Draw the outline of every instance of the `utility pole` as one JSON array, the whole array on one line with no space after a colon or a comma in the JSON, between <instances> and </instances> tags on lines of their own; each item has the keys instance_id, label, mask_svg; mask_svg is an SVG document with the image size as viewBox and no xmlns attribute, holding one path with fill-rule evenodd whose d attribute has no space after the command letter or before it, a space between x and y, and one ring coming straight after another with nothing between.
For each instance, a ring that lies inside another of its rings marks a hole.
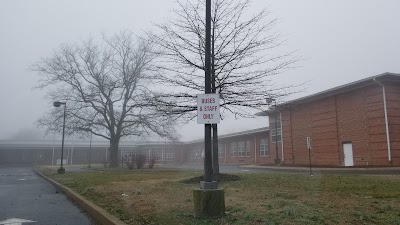
<instances>
[{"instance_id":1,"label":"utility pole","mask_svg":"<svg viewBox=\"0 0 400 225\"><path fill-rule=\"evenodd\" d=\"M214 175L219 174L219 158L218 133L217 124L212 124L212 159L213 173ZM215 59L215 53L214 49L215 39L215 30L213 26L212 31L212 39L211 44L212 42L211 59L212 80L211 82L212 88L212 93L217 93L216 90L216 83L215 85L216 78L214 65Z\"/></svg>"},{"instance_id":2,"label":"utility pole","mask_svg":"<svg viewBox=\"0 0 400 225\"><path fill-rule=\"evenodd\" d=\"M218 122L210 120L205 125L205 144L204 169L205 173L204 180L200 182L200 189L193 190L195 218L214 218L224 216L225 212L225 206L224 189L218 189L217 181L213 181L212 173L213 175L212 154L211 132L212 124L211 126L212 121L214 124L219 122L219 111L218 113ZM212 73L211 66L211 0L206 0L206 21L205 66L205 94L211 94L212 89L211 82ZM216 101L211 103L218 103L217 109L219 110L219 97L214 94ZM199 96L198 99L198 121L199 119L199 112L201 109L199 106ZM209 115L208 119L211 119L211 114L206 114ZM218 151L217 153L217 160L218 158Z\"/></svg>"},{"instance_id":3,"label":"utility pole","mask_svg":"<svg viewBox=\"0 0 400 225\"><path fill-rule=\"evenodd\" d=\"M211 94L211 0L206 0L206 30L205 53L205 94ZM211 147L212 149L211 136L211 124L205 124L205 155L204 162L205 178L205 182L212 182L212 172L213 174L212 162Z\"/></svg>"}]
</instances>

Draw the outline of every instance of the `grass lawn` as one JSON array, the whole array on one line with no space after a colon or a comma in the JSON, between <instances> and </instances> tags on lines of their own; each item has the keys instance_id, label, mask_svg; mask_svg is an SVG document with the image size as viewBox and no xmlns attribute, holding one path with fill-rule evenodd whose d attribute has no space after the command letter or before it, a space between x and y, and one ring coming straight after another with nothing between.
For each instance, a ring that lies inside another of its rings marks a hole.
<instances>
[{"instance_id":1,"label":"grass lawn","mask_svg":"<svg viewBox=\"0 0 400 225\"><path fill-rule=\"evenodd\" d=\"M266 225L289 224L319 224L381 224L400 225L400 176L390 175L381 176L371 175L319 175L311 177L307 175L277 174L239 174L242 180L220 183L220 187L225 189L226 208L227 216L221 219L213 220L197 220L193 218L193 203L192 190L198 186L193 184L182 184L179 180L201 175L199 172L187 171L152 169L124 171L69 172L63 175L57 175L55 169L41 168L42 172L59 182L71 188L108 211L128 224L191 224L195 225L204 224L262 224Z\"/></svg>"}]
</instances>

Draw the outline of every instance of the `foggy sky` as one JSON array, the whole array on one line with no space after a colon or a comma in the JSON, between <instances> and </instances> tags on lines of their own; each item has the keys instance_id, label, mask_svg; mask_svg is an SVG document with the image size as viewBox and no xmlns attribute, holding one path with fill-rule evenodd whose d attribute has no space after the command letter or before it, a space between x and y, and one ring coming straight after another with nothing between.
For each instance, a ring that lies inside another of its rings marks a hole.
<instances>
[{"instance_id":1,"label":"foggy sky","mask_svg":"<svg viewBox=\"0 0 400 225\"><path fill-rule=\"evenodd\" d=\"M127 28L138 34L145 30L151 30L152 22L157 23L172 15L170 11L175 5L173 0L117 0L112 1L100 0L83 1L73 0L64 1L44 0L0 0L0 139L8 139L18 132L28 129L34 129L34 122L52 106L51 101L43 98L45 92L31 89L37 84L38 77L36 73L29 70L30 66L41 58L51 56L53 51L63 43L72 43L105 33L111 34ZM400 31L399 27L400 15L400 1L394 0L376 1L368 0L332 0L328 1L312 0L274 0L270 1L254 0L251 10L256 10L268 6L273 16L281 18L276 30L284 34L287 41L285 49L295 50L306 59L298 64L299 68L284 73L275 81L282 83L300 83L308 81L305 91L292 97L292 99L314 93L343 84L386 72L400 73ZM262 117L255 119L239 119L231 118L221 121L220 132L222 134L257 128L267 125L267 119ZM202 137L204 127L193 122L179 129L185 141Z\"/></svg>"}]
</instances>

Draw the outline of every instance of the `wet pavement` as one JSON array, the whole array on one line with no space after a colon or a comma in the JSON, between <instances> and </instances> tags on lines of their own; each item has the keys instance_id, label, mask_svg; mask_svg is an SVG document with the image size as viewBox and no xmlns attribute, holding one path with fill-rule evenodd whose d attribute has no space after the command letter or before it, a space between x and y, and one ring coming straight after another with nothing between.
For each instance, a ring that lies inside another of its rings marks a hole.
<instances>
[{"instance_id":1,"label":"wet pavement","mask_svg":"<svg viewBox=\"0 0 400 225\"><path fill-rule=\"evenodd\" d=\"M9 224L10 220L14 224L63 225L87 225L96 224L77 207L62 194L57 191L56 188L35 173L32 167L12 167L0 166L0 224Z\"/></svg>"}]
</instances>

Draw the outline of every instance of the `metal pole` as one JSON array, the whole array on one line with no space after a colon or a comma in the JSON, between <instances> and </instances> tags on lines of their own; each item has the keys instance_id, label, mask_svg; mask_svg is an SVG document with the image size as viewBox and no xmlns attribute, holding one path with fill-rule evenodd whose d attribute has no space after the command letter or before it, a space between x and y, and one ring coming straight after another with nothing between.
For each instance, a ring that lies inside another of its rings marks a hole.
<instances>
[{"instance_id":1,"label":"metal pole","mask_svg":"<svg viewBox=\"0 0 400 225\"><path fill-rule=\"evenodd\" d=\"M277 124L277 107L276 100L274 100L275 105L274 110L275 127L275 141L276 153L275 164L278 165L280 164L280 160L278 154L278 136L277 127L278 129Z\"/></svg>"},{"instance_id":2,"label":"metal pole","mask_svg":"<svg viewBox=\"0 0 400 225\"><path fill-rule=\"evenodd\" d=\"M218 135L218 125L213 123L212 128L212 156L213 174L219 174L219 156ZM215 31L214 27L212 27L211 48L211 69L212 73L210 74L212 75L211 79L212 93L216 93L216 86L215 82L216 78L215 71L215 50L214 52L215 46Z\"/></svg>"},{"instance_id":3,"label":"metal pole","mask_svg":"<svg viewBox=\"0 0 400 225\"><path fill-rule=\"evenodd\" d=\"M90 133L90 141L89 156L89 163L88 168L91 168L91 156L92 142L92 133Z\"/></svg>"},{"instance_id":4,"label":"metal pole","mask_svg":"<svg viewBox=\"0 0 400 225\"><path fill-rule=\"evenodd\" d=\"M53 147L52 151L53 149L52 154L52 167L54 164L54 160L55 146L55 134L54 132L53 143Z\"/></svg>"},{"instance_id":5,"label":"metal pole","mask_svg":"<svg viewBox=\"0 0 400 225\"><path fill-rule=\"evenodd\" d=\"M74 142L73 140L71 152L70 165L74 164L73 163L73 158L74 146Z\"/></svg>"},{"instance_id":6,"label":"metal pole","mask_svg":"<svg viewBox=\"0 0 400 225\"><path fill-rule=\"evenodd\" d=\"M66 103L64 103L64 109L63 124L62 141L61 158L61 162L59 170L59 173L64 173L65 171L65 169L63 167L63 158L64 144L65 128L66 112Z\"/></svg>"},{"instance_id":7,"label":"metal pole","mask_svg":"<svg viewBox=\"0 0 400 225\"><path fill-rule=\"evenodd\" d=\"M309 147L308 151L309 149L309 166L310 174L312 177L313 173L312 175L312 170L311 155L311 150Z\"/></svg>"},{"instance_id":8,"label":"metal pole","mask_svg":"<svg viewBox=\"0 0 400 225\"><path fill-rule=\"evenodd\" d=\"M211 93L211 0L206 0L206 27L205 60L205 94ZM211 136L211 124L205 124L205 155L204 162L205 178L205 182L212 182L212 172L213 174L212 162L211 147L212 149Z\"/></svg>"}]
</instances>

